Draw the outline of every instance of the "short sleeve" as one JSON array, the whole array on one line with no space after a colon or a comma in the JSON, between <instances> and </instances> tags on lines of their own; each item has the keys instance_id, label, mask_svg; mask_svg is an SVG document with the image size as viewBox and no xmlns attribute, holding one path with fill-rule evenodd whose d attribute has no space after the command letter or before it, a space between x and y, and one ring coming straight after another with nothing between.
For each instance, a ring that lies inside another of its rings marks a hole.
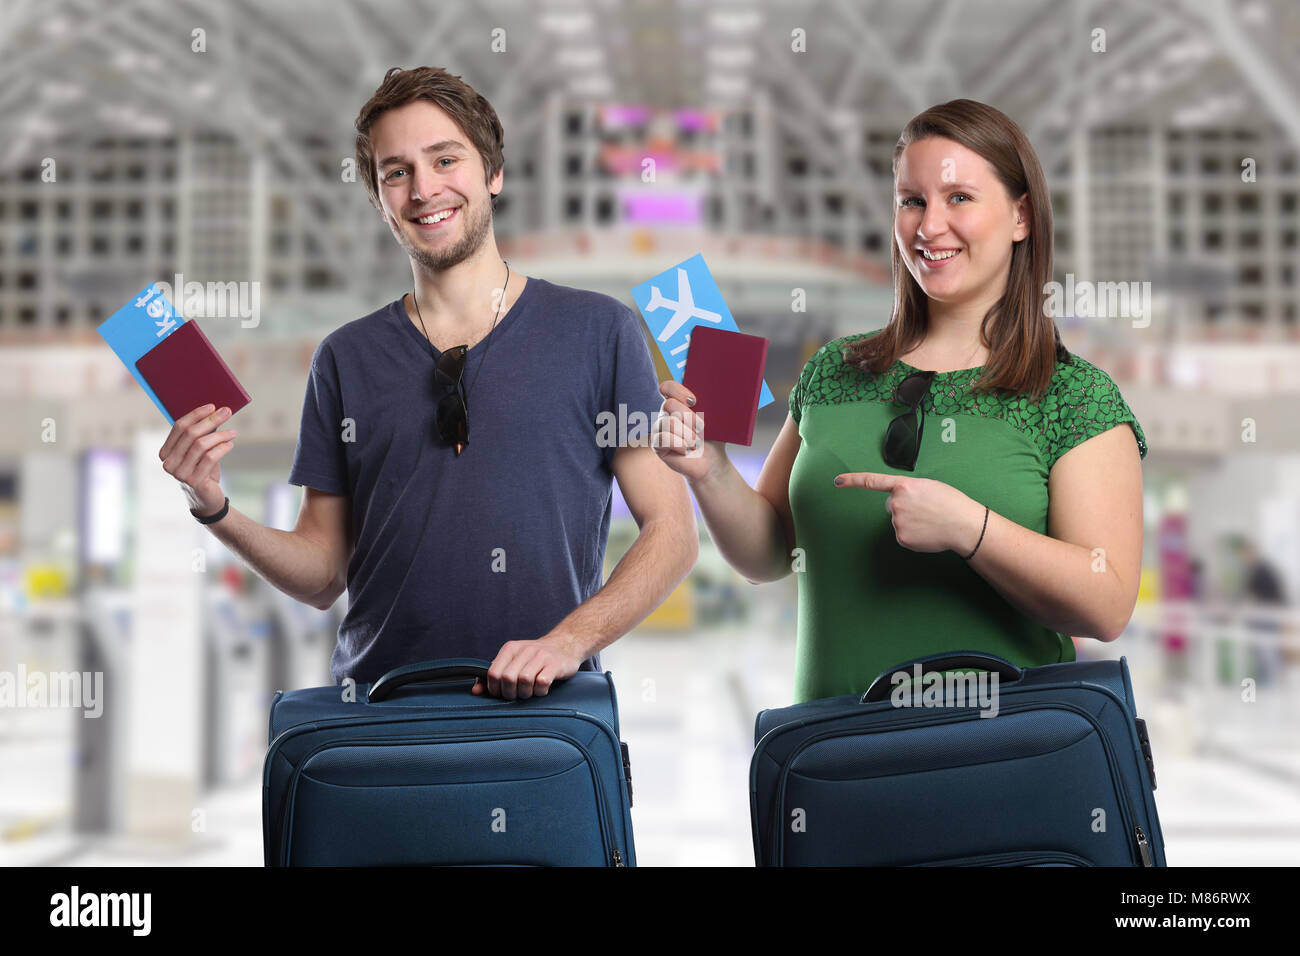
<instances>
[{"instance_id":1,"label":"short sleeve","mask_svg":"<svg viewBox=\"0 0 1300 956\"><path fill-rule=\"evenodd\" d=\"M1119 425L1130 424L1137 441L1140 458L1145 458L1148 450L1143 430L1115 383L1105 372L1076 356L1074 366L1060 387L1057 397L1057 419L1048 434L1052 465L1069 450L1093 437Z\"/></svg>"},{"instance_id":2,"label":"short sleeve","mask_svg":"<svg viewBox=\"0 0 1300 956\"><path fill-rule=\"evenodd\" d=\"M799 378L789 397L789 409L792 418L797 425L801 423L802 412L810 399L814 399L824 390L827 373L833 373L834 368L843 364L843 350L847 344L876 333L869 333L865 335L853 335L841 337L830 342L818 349L808 360L801 371Z\"/></svg>"},{"instance_id":3,"label":"short sleeve","mask_svg":"<svg viewBox=\"0 0 1300 956\"><path fill-rule=\"evenodd\" d=\"M307 486L330 494L349 494L348 473L342 440L343 418L337 368L332 353L326 343L322 341L314 354L307 383L297 444L288 480L290 485Z\"/></svg>"},{"instance_id":4,"label":"short sleeve","mask_svg":"<svg viewBox=\"0 0 1300 956\"><path fill-rule=\"evenodd\" d=\"M601 383L601 410L621 416L625 411L628 416L627 434L632 435L641 430L632 426L638 422L631 416L638 412L646 417L644 433L648 435L662 402L653 362L637 315L620 302L613 324L614 330L606 348L613 354L602 356L602 368L606 369L605 381ZM606 467L611 467L616 446L607 446L603 448Z\"/></svg>"},{"instance_id":5,"label":"short sleeve","mask_svg":"<svg viewBox=\"0 0 1300 956\"><path fill-rule=\"evenodd\" d=\"M800 424L803 407L810 377L814 366L821 358L822 350L818 350L804 365L800 373L798 380L789 395L789 412L796 425Z\"/></svg>"}]
</instances>

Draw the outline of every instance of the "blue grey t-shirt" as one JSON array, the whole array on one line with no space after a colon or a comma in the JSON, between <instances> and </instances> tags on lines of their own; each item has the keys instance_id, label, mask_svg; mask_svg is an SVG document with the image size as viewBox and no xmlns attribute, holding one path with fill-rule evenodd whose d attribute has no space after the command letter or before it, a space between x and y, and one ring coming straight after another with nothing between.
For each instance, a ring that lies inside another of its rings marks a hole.
<instances>
[{"instance_id":1,"label":"blue grey t-shirt","mask_svg":"<svg viewBox=\"0 0 1300 956\"><path fill-rule=\"evenodd\" d=\"M370 682L401 664L450 657L493 659L506 641L539 638L600 588L611 510L611 468L620 410L633 427L652 420L661 403L656 376L639 320L629 308L612 297L529 278L518 299L489 336L469 350L464 376L470 425L468 446L460 456L439 441L435 427L436 401L447 391L434 384L435 350L408 317L400 298L370 315L347 323L326 336L314 353L289 483L350 496L353 551L347 571L349 604L331 661L332 678ZM594 656L581 669L600 669Z\"/></svg>"}]
</instances>

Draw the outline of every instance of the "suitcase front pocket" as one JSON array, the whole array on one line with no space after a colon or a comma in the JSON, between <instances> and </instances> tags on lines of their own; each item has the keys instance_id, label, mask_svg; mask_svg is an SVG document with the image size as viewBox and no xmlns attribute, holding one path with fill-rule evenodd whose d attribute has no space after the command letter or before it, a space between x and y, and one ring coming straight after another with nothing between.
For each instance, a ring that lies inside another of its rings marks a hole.
<instances>
[{"instance_id":1,"label":"suitcase front pocket","mask_svg":"<svg viewBox=\"0 0 1300 956\"><path fill-rule=\"evenodd\" d=\"M295 866L384 865L392 866L483 865L608 865L614 856L602 790L590 757L574 740L531 735L470 735L442 738L352 740L326 745L304 760L294 778L287 807L282 864Z\"/></svg>"},{"instance_id":2,"label":"suitcase front pocket","mask_svg":"<svg viewBox=\"0 0 1300 956\"><path fill-rule=\"evenodd\" d=\"M782 772L775 820L779 865L871 865L902 866L1024 853L1007 851L1006 847L1044 847L1100 865L1133 865L1137 853L1131 809L1118 787L1111 747L1094 718L1073 706L1007 707L994 718L934 714L900 725L846 728L810 739L790 757Z\"/></svg>"}]
</instances>

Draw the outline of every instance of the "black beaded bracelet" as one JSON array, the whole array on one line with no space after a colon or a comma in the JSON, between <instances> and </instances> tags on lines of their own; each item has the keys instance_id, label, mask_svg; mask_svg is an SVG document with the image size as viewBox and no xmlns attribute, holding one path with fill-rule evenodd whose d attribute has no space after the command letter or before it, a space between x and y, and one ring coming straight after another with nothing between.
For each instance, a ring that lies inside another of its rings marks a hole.
<instances>
[{"instance_id":1,"label":"black beaded bracelet","mask_svg":"<svg viewBox=\"0 0 1300 956\"><path fill-rule=\"evenodd\" d=\"M984 520L984 525L978 542L973 551L968 555L964 557L964 560L970 560L974 556L982 542L987 526L989 514L989 509L986 505L986 512Z\"/></svg>"},{"instance_id":2,"label":"black beaded bracelet","mask_svg":"<svg viewBox=\"0 0 1300 956\"><path fill-rule=\"evenodd\" d=\"M225 517L229 509L229 498L227 496L222 507L218 512L206 517L198 515L192 508L190 513L202 524L208 525L216 522Z\"/></svg>"}]
</instances>

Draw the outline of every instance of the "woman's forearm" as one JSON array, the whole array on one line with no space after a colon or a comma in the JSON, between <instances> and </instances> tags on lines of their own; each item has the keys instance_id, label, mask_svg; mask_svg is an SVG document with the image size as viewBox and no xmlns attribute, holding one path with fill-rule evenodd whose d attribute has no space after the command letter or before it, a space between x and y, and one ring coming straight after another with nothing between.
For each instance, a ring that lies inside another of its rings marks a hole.
<instances>
[{"instance_id":1,"label":"woman's forearm","mask_svg":"<svg viewBox=\"0 0 1300 956\"><path fill-rule=\"evenodd\" d=\"M791 572L791 557L780 517L770 502L748 485L732 463L724 458L725 464L717 473L691 483L691 487L714 545L733 568L752 583L764 583L780 579Z\"/></svg>"},{"instance_id":2,"label":"woman's forearm","mask_svg":"<svg viewBox=\"0 0 1300 956\"><path fill-rule=\"evenodd\" d=\"M1062 634L1095 638L1102 641L1115 640L1124 629L1132 613L1135 588L1121 578L1114 564L1095 557L1088 548L1034 532L990 510L984 537L969 565L1009 602L1028 617ZM984 506L978 505L963 519L961 532L953 550L964 557L975 547L984 524Z\"/></svg>"}]
</instances>

